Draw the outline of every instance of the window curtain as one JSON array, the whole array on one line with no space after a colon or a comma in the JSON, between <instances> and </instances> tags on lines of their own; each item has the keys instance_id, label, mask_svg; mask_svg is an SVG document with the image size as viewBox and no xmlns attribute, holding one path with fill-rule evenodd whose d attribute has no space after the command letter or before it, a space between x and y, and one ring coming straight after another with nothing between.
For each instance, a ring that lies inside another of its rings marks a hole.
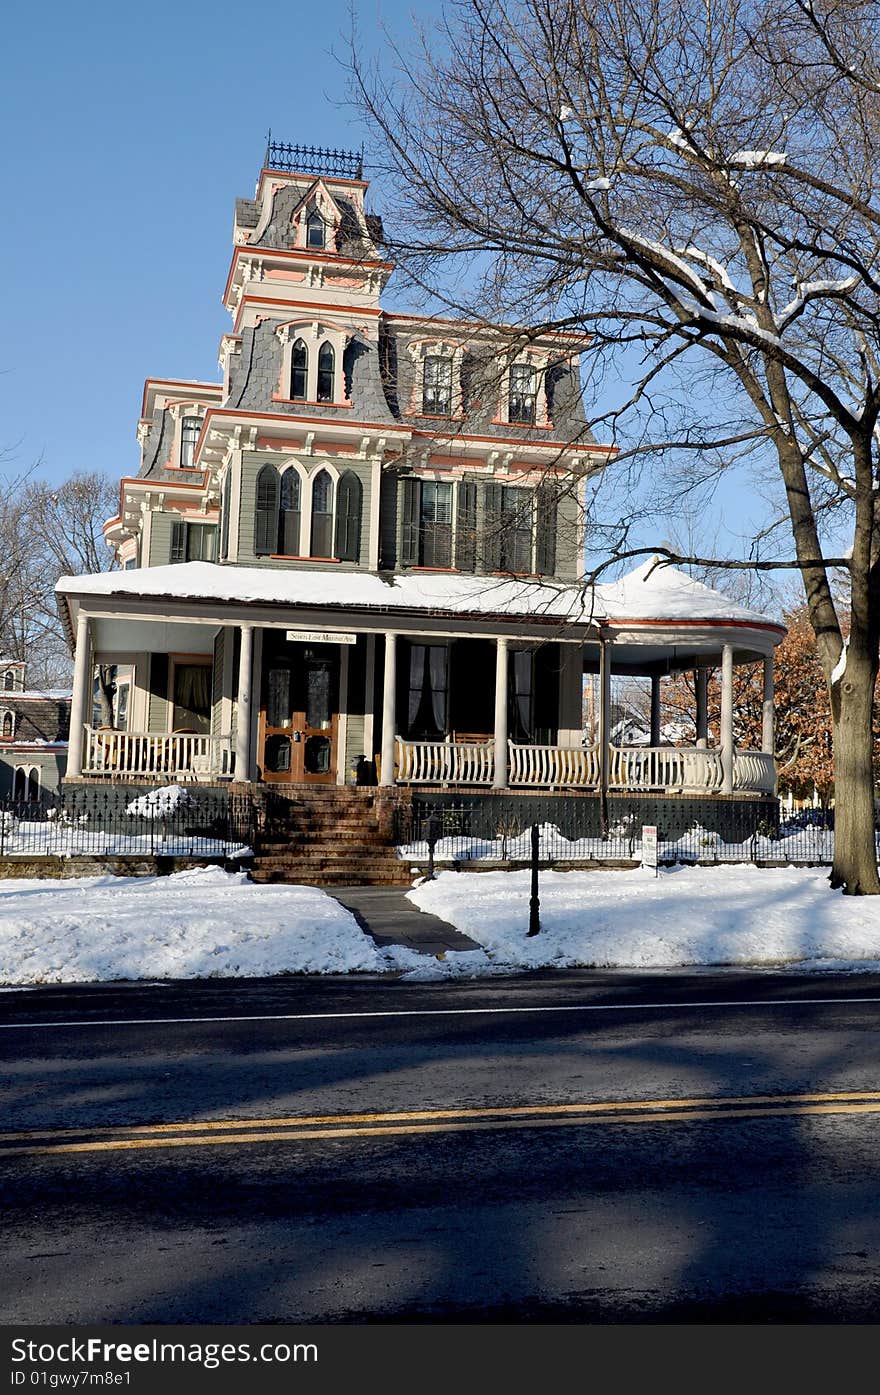
<instances>
[{"instance_id":1,"label":"window curtain","mask_svg":"<svg viewBox=\"0 0 880 1395\"><path fill-rule=\"evenodd\" d=\"M176 668L176 705L196 714L209 711L211 703L210 670L209 665L184 665Z\"/></svg>"}]
</instances>

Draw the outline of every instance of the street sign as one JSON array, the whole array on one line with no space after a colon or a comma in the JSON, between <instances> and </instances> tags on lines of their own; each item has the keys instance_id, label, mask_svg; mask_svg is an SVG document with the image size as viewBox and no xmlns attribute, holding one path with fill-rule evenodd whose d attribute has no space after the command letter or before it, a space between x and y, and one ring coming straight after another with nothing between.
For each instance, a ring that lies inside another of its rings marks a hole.
<instances>
[{"instance_id":1,"label":"street sign","mask_svg":"<svg viewBox=\"0 0 880 1395\"><path fill-rule=\"evenodd\" d=\"M307 631L287 630L286 635L287 642L298 642L320 644L354 645L356 641L356 634L348 633L324 631Z\"/></svg>"},{"instance_id":2,"label":"street sign","mask_svg":"<svg viewBox=\"0 0 880 1395\"><path fill-rule=\"evenodd\" d=\"M653 868L656 873L658 866L658 826L643 825L641 830L642 866Z\"/></svg>"}]
</instances>

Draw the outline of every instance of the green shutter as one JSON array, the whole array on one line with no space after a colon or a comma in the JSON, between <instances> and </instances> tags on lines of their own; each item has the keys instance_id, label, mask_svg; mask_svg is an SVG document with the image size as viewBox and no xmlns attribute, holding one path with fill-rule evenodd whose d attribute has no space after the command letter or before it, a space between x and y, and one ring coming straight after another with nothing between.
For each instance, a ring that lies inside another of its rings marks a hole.
<instances>
[{"instance_id":1,"label":"green shutter","mask_svg":"<svg viewBox=\"0 0 880 1395\"><path fill-rule=\"evenodd\" d=\"M483 488L484 514L483 529L483 564L486 571L500 571L502 550L502 486L495 484L486 484Z\"/></svg>"},{"instance_id":2,"label":"green shutter","mask_svg":"<svg viewBox=\"0 0 880 1395\"><path fill-rule=\"evenodd\" d=\"M556 489L551 485L541 485L537 491L536 571L538 575L551 576L556 572L556 544L558 501Z\"/></svg>"},{"instance_id":3,"label":"green shutter","mask_svg":"<svg viewBox=\"0 0 880 1395\"><path fill-rule=\"evenodd\" d=\"M419 561L419 532L421 505L421 481L414 478L405 478L402 482L401 533L401 566L417 566Z\"/></svg>"},{"instance_id":4,"label":"green shutter","mask_svg":"<svg viewBox=\"0 0 880 1395\"><path fill-rule=\"evenodd\" d=\"M279 480L278 473L272 465L265 465L260 471L257 478L254 535L254 555L270 555L277 550L279 499Z\"/></svg>"},{"instance_id":5,"label":"green shutter","mask_svg":"<svg viewBox=\"0 0 880 1395\"><path fill-rule=\"evenodd\" d=\"M352 471L345 471L341 477L337 493L336 541L335 556L342 560L358 562L360 558L363 489L360 480Z\"/></svg>"},{"instance_id":6,"label":"green shutter","mask_svg":"<svg viewBox=\"0 0 880 1395\"><path fill-rule=\"evenodd\" d=\"M175 520L172 525L170 556L171 564L186 561L186 522L181 520Z\"/></svg>"},{"instance_id":7,"label":"green shutter","mask_svg":"<svg viewBox=\"0 0 880 1395\"><path fill-rule=\"evenodd\" d=\"M475 481L463 479L458 484L456 531L456 542L455 563L459 570L469 572L476 571L476 508L477 498Z\"/></svg>"}]
</instances>

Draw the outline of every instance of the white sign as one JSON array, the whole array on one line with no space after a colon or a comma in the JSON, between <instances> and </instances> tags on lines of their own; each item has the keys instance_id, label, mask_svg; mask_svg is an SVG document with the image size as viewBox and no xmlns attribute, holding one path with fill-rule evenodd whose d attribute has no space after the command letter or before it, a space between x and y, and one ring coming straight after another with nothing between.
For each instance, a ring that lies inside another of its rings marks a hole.
<instances>
[{"instance_id":1,"label":"white sign","mask_svg":"<svg viewBox=\"0 0 880 1395\"><path fill-rule=\"evenodd\" d=\"M352 633L321 631L301 631L287 630L286 635L287 641L320 644L355 645L357 636Z\"/></svg>"},{"instance_id":2,"label":"white sign","mask_svg":"<svg viewBox=\"0 0 880 1395\"><path fill-rule=\"evenodd\" d=\"M641 831L642 865L656 870L658 866L658 826L643 825Z\"/></svg>"}]
</instances>

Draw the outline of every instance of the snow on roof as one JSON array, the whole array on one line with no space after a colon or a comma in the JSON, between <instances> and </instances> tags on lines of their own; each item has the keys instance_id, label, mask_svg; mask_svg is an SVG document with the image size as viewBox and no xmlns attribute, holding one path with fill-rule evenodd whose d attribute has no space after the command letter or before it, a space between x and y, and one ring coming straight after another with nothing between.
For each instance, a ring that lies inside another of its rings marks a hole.
<instances>
[{"instance_id":1,"label":"snow on roof","mask_svg":"<svg viewBox=\"0 0 880 1395\"><path fill-rule=\"evenodd\" d=\"M581 585L443 573L411 572L387 576L353 571L279 570L195 562L60 578L55 590L70 597L103 596L274 604L294 606L437 612L562 620L584 624L609 620L694 620L749 623L764 627L780 623L744 607L653 557L617 581L586 588Z\"/></svg>"},{"instance_id":2,"label":"snow on roof","mask_svg":"<svg viewBox=\"0 0 880 1395\"><path fill-rule=\"evenodd\" d=\"M609 620L616 622L627 620L682 620L729 621L784 627L778 620L742 606L721 593L698 581L654 555L616 581L596 585L597 609Z\"/></svg>"},{"instance_id":3,"label":"snow on roof","mask_svg":"<svg viewBox=\"0 0 880 1395\"><path fill-rule=\"evenodd\" d=\"M55 588L59 593L76 596L118 596L213 600L320 607L439 611L460 614L482 614L590 622L590 594L579 585L444 573L417 572L389 575L387 580L374 573L298 569L285 571L256 567L243 567L204 562L192 562L60 579Z\"/></svg>"}]
</instances>

